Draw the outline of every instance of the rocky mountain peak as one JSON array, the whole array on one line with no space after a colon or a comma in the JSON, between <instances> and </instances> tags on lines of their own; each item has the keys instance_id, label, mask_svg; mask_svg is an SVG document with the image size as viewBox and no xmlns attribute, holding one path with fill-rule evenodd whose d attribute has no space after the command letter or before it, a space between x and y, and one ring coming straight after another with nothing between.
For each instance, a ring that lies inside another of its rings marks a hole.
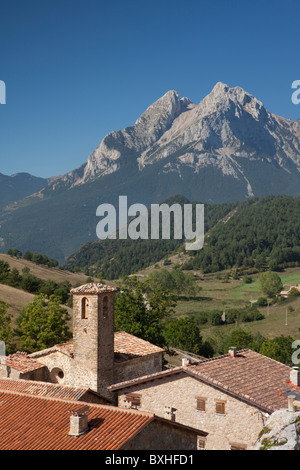
<instances>
[{"instance_id":1,"label":"rocky mountain peak","mask_svg":"<svg viewBox=\"0 0 300 470\"><path fill-rule=\"evenodd\" d=\"M146 168L158 163L158 174L164 174L184 180L183 173L195 177L203 172L222 175L226 180L233 179L246 198L256 194L255 187L260 185L260 175L255 178L259 167L276 174L276 181L283 181L293 175L295 182L300 175L300 121L295 123L268 112L262 102L239 86L231 87L219 81L207 96L196 105L187 98L181 98L175 90L170 90L148 107L131 127L109 133L89 157L82 170L64 176L64 185L72 187L106 175L123 171L122 168L130 166L130 172L142 173ZM281 170L284 174L279 178ZM265 164L272 165L265 168Z\"/></svg>"},{"instance_id":2,"label":"rocky mountain peak","mask_svg":"<svg viewBox=\"0 0 300 470\"><path fill-rule=\"evenodd\" d=\"M252 95L248 93L242 88L237 86L232 88L222 82L218 82L211 91L198 105L198 116L204 117L205 116L217 112L221 113L232 112L236 116L240 115L241 113L245 111L252 115L253 118L257 120L261 118L267 118L268 114L263 105L263 104Z\"/></svg>"},{"instance_id":3,"label":"rocky mountain peak","mask_svg":"<svg viewBox=\"0 0 300 470\"><path fill-rule=\"evenodd\" d=\"M121 156L120 145L134 152L141 153L154 144L171 126L174 120L191 105L191 101L186 98L181 99L176 91L170 90L147 108L145 112L138 118L133 126L128 127L121 131L115 131L107 135L103 140L100 145L89 157L83 178L77 184L98 176L108 174L119 169L119 159Z\"/></svg>"}]
</instances>

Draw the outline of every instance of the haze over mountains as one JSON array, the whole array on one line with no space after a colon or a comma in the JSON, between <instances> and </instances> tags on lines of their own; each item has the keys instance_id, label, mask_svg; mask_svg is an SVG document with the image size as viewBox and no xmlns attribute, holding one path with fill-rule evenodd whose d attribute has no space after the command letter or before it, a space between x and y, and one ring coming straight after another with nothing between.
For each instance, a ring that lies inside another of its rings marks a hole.
<instances>
[{"instance_id":1,"label":"haze over mountains","mask_svg":"<svg viewBox=\"0 0 300 470\"><path fill-rule=\"evenodd\" d=\"M30 195L39 190L43 188L48 183L47 179L36 177L31 175L27 173L18 173L10 176L4 175L0 173L0 200L5 202L11 201L18 200Z\"/></svg>"},{"instance_id":2,"label":"haze over mountains","mask_svg":"<svg viewBox=\"0 0 300 470\"><path fill-rule=\"evenodd\" d=\"M13 204L5 205L0 214L2 252L12 247L43 252L62 261L85 242L96 239L96 207L102 203L111 203L117 205L119 195L128 195L128 203L140 202L147 205L160 202L176 194L181 194L191 200L207 203L217 203L244 200L250 197L282 194L300 196L300 122L279 117L267 111L261 102L239 87L232 88L218 82L211 92L197 106L187 98L180 98L176 91L169 91L146 110L131 127L109 133L81 167L65 175L49 178L45 187L29 197ZM4 193L0 201L8 201ZM12 197L14 201L20 197Z\"/></svg>"}]
</instances>

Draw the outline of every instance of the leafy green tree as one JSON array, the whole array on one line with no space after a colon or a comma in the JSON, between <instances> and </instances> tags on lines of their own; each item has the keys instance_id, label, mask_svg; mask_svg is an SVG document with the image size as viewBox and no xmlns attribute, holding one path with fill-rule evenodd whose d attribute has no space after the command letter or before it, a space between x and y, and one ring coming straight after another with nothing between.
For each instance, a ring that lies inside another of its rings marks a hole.
<instances>
[{"instance_id":1,"label":"leafy green tree","mask_svg":"<svg viewBox=\"0 0 300 470\"><path fill-rule=\"evenodd\" d=\"M223 325L222 324L224 323L222 319L222 313L218 311L212 311L210 315L210 321L213 326Z\"/></svg>"},{"instance_id":2,"label":"leafy green tree","mask_svg":"<svg viewBox=\"0 0 300 470\"><path fill-rule=\"evenodd\" d=\"M271 271L275 271L279 270L279 268L277 260L273 259L270 259L269 264L268 262L268 266Z\"/></svg>"},{"instance_id":3,"label":"leafy green tree","mask_svg":"<svg viewBox=\"0 0 300 470\"><path fill-rule=\"evenodd\" d=\"M13 352L14 347L12 342L14 335L13 331L11 327L11 316L7 313L8 307L8 306L5 302L1 301L0 302L0 340L4 342L6 347L6 351L9 353Z\"/></svg>"},{"instance_id":4,"label":"leafy green tree","mask_svg":"<svg viewBox=\"0 0 300 470\"><path fill-rule=\"evenodd\" d=\"M21 289L31 293L36 294L38 293L42 285L42 280L29 273L27 274L23 274L22 279L20 285Z\"/></svg>"},{"instance_id":5,"label":"leafy green tree","mask_svg":"<svg viewBox=\"0 0 300 470\"><path fill-rule=\"evenodd\" d=\"M227 339L226 344L226 351L223 352L227 352L230 347L235 346L238 350L247 348L251 348L250 347L253 341L253 335L249 332L248 332L241 328L237 328L232 331L232 332Z\"/></svg>"},{"instance_id":6,"label":"leafy green tree","mask_svg":"<svg viewBox=\"0 0 300 470\"><path fill-rule=\"evenodd\" d=\"M200 330L196 322L189 318L179 318L173 320L166 325L164 331L165 340L168 346L175 347L191 353L197 354L201 354L202 342L202 338L200 334Z\"/></svg>"},{"instance_id":7,"label":"leafy green tree","mask_svg":"<svg viewBox=\"0 0 300 470\"><path fill-rule=\"evenodd\" d=\"M54 281L50 279L45 281L39 291L40 293L44 294L48 297L49 297L54 294L55 290L58 288L58 284Z\"/></svg>"},{"instance_id":8,"label":"leafy green tree","mask_svg":"<svg viewBox=\"0 0 300 470\"><path fill-rule=\"evenodd\" d=\"M300 296L300 291L296 288L294 287L290 289L288 296L291 297L296 297Z\"/></svg>"},{"instance_id":9,"label":"leafy green tree","mask_svg":"<svg viewBox=\"0 0 300 470\"><path fill-rule=\"evenodd\" d=\"M48 266L51 267L57 267L59 264L58 260L51 258L50 259L48 263Z\"/></svg>"},{"instance_id":10,"label":"leafy green tree","mask_svg":"<svg viewBox=\"0 0 300 470\"><path fill-rule=\"evenodd\" d=\"M268 306L267 305L267 298L263 297L259 297L257 300L257 306L262 307Z\"/></svg>"},{"instance_id":11,"label":"leafy green tree","mask_svg":"<svg viewBox=\"0 0 300 470\"><path fill-rule=\"evenodd\" d=\"M17 268L13 268L9 274L6 281L7 283L8 284L13 287L19 287L22 280L22 276L20 275L18 270Z\"/></svg>"},{"instance_id":12,"label":"leafy green tree","mask_svg":"<svg viewBox=\"0 0 300 470\"><path fill-rule=\"evenodd\" d=\"M12 248L8 249L7 254L11 256L16 256L14 257L21 258L22 256L22 252L20 250L16 249L10 249Z\"/></svg>"},{"instance_id":13,"label":"leafy green tree","mask_svg":"<svg viewBox=\"0 0 300 470\"><path fill-rule=\"evenodd\" d=\"M261 273L258 278L258 282L259 290L265 295L269 297L273 297L277 295L282 289L283 287L282 282L280 276L276 273L272 271L267 271L262 273Z\"/></svg>"},{"instance_id":14,"label":"leafy green tree","mask_svg":"<svg viewBox=\"0 0 300 470\"><path fill-rule=\"evenodd\" d=\"M49 300L45 294L38 294L33 301L26 306L21 315L21 318L18 323L20 331L21 348L26 351L31 352L47 348L59 343L67 341L71 338L71 333L68 324L70 317L67 310L60 305L61 299L55 296L50 296Z\"/></svg>"},{"instance_id":15,"label":"leafy green tree","mask_svg":"<svg viewBox=\"0 0 300 470\"><path fill-rule=\"evenodd\" d=\"M0 260L0 282L2 283L6 281L8 277L10 271L10 267L8 263L6 261Z\"/></svg>"},{"instance_id":16,"label":"leafy green tree","mask_svg":"<svg viewBox=\"0 0 300 470\"><path fill-rule=\"evenodd\" d=\"M293 338L289 336L284 336L283 335L270 339L266 339L262 344L259 352L264 355L278 361L283 363L289 366L293 366L292 361L293 347L292 349Z\"/></svg>"},{"instance_id":17,"label":"leafy green tree","mask_svg":"<svg viewBox=\"0 0 300 470\"><path fill-rule=\"evenodd\" d=\"M184 294L188 296L195 296L200 293L201 288L197 285L196 278L192 274L188 273L183 273L182 270L177 267L170 271L165 269L156 270L152 272L149 276L149 282L154 288L160 287L165 289L177 295Z\"/></svg>"},{"instance_id":18,"label":"leafy green tree","mask_svg":"<svg viewBox=\"0 0 300 470\"><path fill-rule=\"evenodd\" d=\"M163 322L170 314L175 304L174 297L167 291L159 287L155 288L148 282L139 282L135 278L131 279L126 279L120 290L116 295L115 306L115 327L117 331L124 331L137 336L159 346L165 346L165 341L163 331Z\"/></svg>"},{"instance_id":19,"label":"leafy green tree","mask_svg":"<svg viewBox=\"0 0 300 470\"><path fill-rule=\"evenodd\" d=\"M32 260L33 253L28 250L27 250L24 255L23 258L24 259L30 261Z\"/></svg>"}]
</instances>

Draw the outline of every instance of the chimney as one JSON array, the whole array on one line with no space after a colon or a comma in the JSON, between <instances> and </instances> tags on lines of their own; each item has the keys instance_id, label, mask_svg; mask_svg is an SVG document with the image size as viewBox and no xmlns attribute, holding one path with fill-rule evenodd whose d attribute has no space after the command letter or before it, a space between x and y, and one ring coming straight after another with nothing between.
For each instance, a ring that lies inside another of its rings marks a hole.
<instances>
[{"instance_id":1,"label":"chimney","mask_svg":"<svg viewBox=\"0 0 300 470\"><path fill-rule=\"evenodd\" d=\"M291 369L290 374L290 381L292 385L299 387L300 385L300 370L295 366Z\"/></svg>"},{"instance_id":2,"label":"chimney","mask_svg":"<svg viewBox=\"0 0 300 470\"><path fill-rule=\"evenodd\" d=\"M237 355L236 347L233 346L229 348L228 352L230 356L234 357L238 356Z\"/></svg>"},{"instance_id":3,"label":"chimney","mask_svg":"<svg viewBox=\"0 0 300 470\"><path fill-rule=\"evenodd\" d=\"M190 356L186 356L182 358L182 366L185 366L190 364L191 360Z\"/></svg>"},{"instance_id":4,"label":"chimney","mask_svg":"<svg viewBox=\"0 0 300 470\"><path fill-rule=\"evenodd\" d=\"M80 436L84 434L88 431L88 417L86 413L88 412L89 408L88 406L85 406L75 411L70 411L70 428L69 435L72 436L76 437Z\"/></svg>"},{"instance_id":5,"label":"chimney","mask_svg":"<svg viewBox=\"0 0 300 470\"><path fill-rule=\"evenodd\" d=\"M171 421L175 422L175 415L176 409L168 406L165 406L165 418Z\"/></svg>"},{"instance_id":6,"label":"chimney","mask_svg":"<svg viewBox=\"0 0 300 470\"><path fill-rule=\"evenodd\" d=\"M296 396L294 395L289 395L288 398L288 411L293 412L297 411L296 410L295 401Z\"/></svg>"}]
</instances>

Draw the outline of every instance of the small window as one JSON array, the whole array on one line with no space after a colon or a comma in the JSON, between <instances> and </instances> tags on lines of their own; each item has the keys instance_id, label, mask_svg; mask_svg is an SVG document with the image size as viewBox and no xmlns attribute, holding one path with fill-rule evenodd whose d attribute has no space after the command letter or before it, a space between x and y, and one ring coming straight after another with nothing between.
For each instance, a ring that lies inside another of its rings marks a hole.
<instances>
[{"instance_id":1,"label":"small window","mask_svg":"<svg viewBox=\"0 0 300 470\"><path fill-rule=\"evenodd\" d=\"M198 436L197 439L197 450L205 449L206 443L206 439L202 437Z\"/></svg>"},{"instance_id":2,"label":"small window","mask_svg":"<svg viewBox=\"0 0 300 470\"><path fill-rule=\"evenodd\" d=\"M84 319L88 319L88 300L85 296L81 301L81 318Z\"/></svg>"},{"instance_id":3,"label":"small window","mask_svg":"<svg viewBox=\"0 0 300 470\"><path fill-rule=\"evenodd\" d=\"M126 402L130 403L130 407L136 409L141 406L141 396L142 395L133 393L131 394L126 395Z\"/></svg>"},{"instance_id":4,"label":"small window","mask_svg":"<svg viewBox=\"0 0 300 470\"><path fill-rule=\"evenodd\" d=\"M233 443L231 444L230 445L230 450L245 450L247 449L247 445L238 443Z\"/></svg>"},{"instance_id":5,"label":"small window","mask_svg":"<svg viewBox=\"0 0 300 470\"><path fill-rule=\"evenodd\" d=\"M196 409L200 411L204 411L205 413L206 409L206 398L198 397L196 397Z\"/></svg>"},{"instance_id":6,"label":"small window","mask_svg":"<svg viewBox=\"0 0 300 470\"><path fill-rule=\"evenodd\" d=\"M223 401L216 401L216 413L219 414L225 414L225 403L227 402Z\"/></svg>"}]
</instances>

